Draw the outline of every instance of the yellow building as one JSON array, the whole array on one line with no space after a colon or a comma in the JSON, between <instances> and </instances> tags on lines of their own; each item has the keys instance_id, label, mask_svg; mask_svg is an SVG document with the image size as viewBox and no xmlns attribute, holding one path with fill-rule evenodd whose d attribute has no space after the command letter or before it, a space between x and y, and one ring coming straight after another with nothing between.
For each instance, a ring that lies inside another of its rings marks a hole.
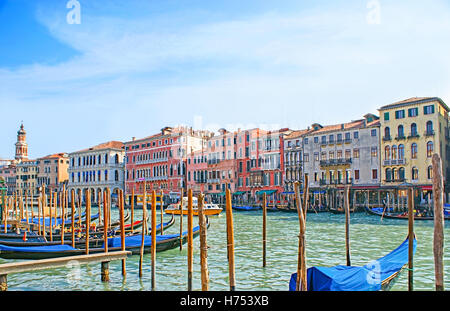
<instances>
[{"instance_id":1,"label":"yellow building","mask_svg":"<svg viewBox=\"0 0 450 311\"><path fill-rule=\"evenodd\" d=\"M449 122L448 117L449 107L438 97L425 97L419 98L415 97L388 105L380 107L381 135L381 182L383 186L397 186L403 183L410 183L418 186L424 191L430 191L432 184L432 155L437 152L442 160L442 167L444 178L444 184L447 184L447 179L450 175L448 171L449 139Z\"/></svg>"},{"instance_id":2,"label":"yellow building","mask_svg":"<svg viewBox=\"0 0 450 311\"><path fill-rule=\"evenodd\" d=\"M37 160L24 160L16 165L16 191L22 195L31 194L34 196L38 195L37 178L38 171Z\"/></svg>"}]
</instances>

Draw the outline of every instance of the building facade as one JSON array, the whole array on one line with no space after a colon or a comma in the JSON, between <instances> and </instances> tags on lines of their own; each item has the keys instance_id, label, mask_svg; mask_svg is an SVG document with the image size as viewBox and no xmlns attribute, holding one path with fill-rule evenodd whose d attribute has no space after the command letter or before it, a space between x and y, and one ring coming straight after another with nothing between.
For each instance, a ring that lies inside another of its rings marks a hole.
<instances>
[{"instance_id":1,"label":"building facade","mask_svg":"<svg viewBox=\"0 0 450 311\"><path fill-rule=\"evenodd\" d=\"M5 182L5 184L7 187L7 195L12 195L15 193L16 187L16 165L14 164L10 164L8 165L4 165L0 166L0 176L4 178Z\"/></svg>"},{"instance_id":2,"label":"building facade","mask_svg":"<svg viewBox=\"0 0 450 311\"><path fill-rule=\"evenodd\" d=\"M432 155L435 153L439 154L442 160L442 167L444 178L444 184L448 187L450 174L449 169L450 152L449 143L449 123L448 116L449 108L439 97L415 97L379 108L382 138L380 143L381 153L381 181L383 186L397 186L404 183L414 184L419 187L425 192L432 191Z\"/></svg>"},{"instance_id":3,"label":"building facade","mask_svg":"<svg viewBox=\"0 0 450 311\"><path fill-rule=\"evenodd\" d=\"M126 161L125 174L125 186L126 192L129 196L133 190L136 195L142 194L144 189L144 183L145 181L147 191L158 191L170 196L177 196L182 188L186 189L187 181L187 175L186 164L189 153L200 150L204 148L208 133L204 131L195 131L190 128L181 126L176 128L168 127L163 128L160 133L140 139L125 142Z\"/></svg>"},{"instance_id":4,"label":"building facade","mask_svg":"<svg viewBox=\"0 0 450 311\"><path fill-rule=\"evenodd\" d=\"M313 130L303 137L303 167L304 175L308 175L309 185L312 188L318 188L334 186L337 187L343 187L343 185L359 186L363 187L380 185L380 154L379 150L380 128L378 117L372 114L368 114L362 119L342 124L327 126L322 126L318 124L311 125Z\"/></svg>"},{"instance_id":5,"label":"building facade","mask_svg":"<svg viewBox=\"0 0 450 311\"><path fill-rule=\"evenodd\" d=\"M68 179L69 157L67 153L59 153L37 159L38 172L37 175L37 186L41 188L44 184L47 191L57 191L62 190L64 185L67 187L68 183Z\"/></svg>"},{"instance_id":6,"label":"building facade","mask_svg":"<svg viewBox=\"0 0 450 311\"><path fill-rule=\"evenodd\" d=\"M31 195L35 196L39 195L39 190L37 184L38 168L37 164L37 160L21 160L21 162L16 165L16 189L15 189L18 194L25 195Z\"/></svg>"},{"instance_id":7,"label":"building facade","mask_svg":"<svg viewBox=\"0 0 450 311\"><path fill-rule=\"evenodd\" d=\"M90 148L74 152L68 154L69 159L68 178L68 191L74 189L76 194L81 194L84 198L85 190L90 189L93 202L97 202L102 192L108 189L113 195L118 190L124 190L124 159L125 155L124 144L118 141L112 141L103 143Z\"/></svg>"}]
</instances>

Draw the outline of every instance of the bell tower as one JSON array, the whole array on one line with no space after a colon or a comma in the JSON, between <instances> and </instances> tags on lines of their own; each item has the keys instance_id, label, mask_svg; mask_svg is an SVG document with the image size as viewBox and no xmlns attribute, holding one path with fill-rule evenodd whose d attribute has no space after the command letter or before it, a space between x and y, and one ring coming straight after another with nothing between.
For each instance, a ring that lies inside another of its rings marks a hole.
<instances>
[{"instance_id":1,"label":"bell tower","mask_svg":"<svg viewBox=\"0 0 450 311\"><path fill-rule=\"evenodd\" d=\"M22 123L18 132L17 139L17 141L15 145L16 146L15 159L16 161L20 162L28 159L28 145L26 142L26 132L24 129L23 123Z\"/></svg>"}]
</instances>

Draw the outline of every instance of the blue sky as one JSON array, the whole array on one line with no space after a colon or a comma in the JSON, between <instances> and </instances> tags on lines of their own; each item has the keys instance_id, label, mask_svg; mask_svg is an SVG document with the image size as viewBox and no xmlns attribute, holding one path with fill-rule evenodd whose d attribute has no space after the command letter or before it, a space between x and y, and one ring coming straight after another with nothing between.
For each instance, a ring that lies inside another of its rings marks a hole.
<instances>
[{"instance_id":1,"label":"blue sky","mask_svg":"<svg viewBox=\"0 0 450 311\"><path fill-rule=\"evenodd\" d=\"M57 152L71 152L110 140L126 141L155 133L165 126L184 124L210 129L225 128L278 127L305 128L313 123L334 124L358 119L368 112L376 113L380 106L415 96L438 96L450 105L450 4L443 0L418 1L414 0L280 1L257 0L199 1L164 0L156 1L78 0L81 6L81 24L68 24L66 17L70 10L66 8L67 0L0 0L0 110L3 116L0 140L0 158L13 158L17 130L22 119L28 134L30 157L38 157Z\"/></svg>"}]
</instances>

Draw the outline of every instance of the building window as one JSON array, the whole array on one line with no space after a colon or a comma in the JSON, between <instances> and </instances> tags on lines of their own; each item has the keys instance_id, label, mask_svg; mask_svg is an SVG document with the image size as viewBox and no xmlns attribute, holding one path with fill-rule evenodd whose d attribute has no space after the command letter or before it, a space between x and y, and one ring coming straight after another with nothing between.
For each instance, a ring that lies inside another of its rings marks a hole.
<instances>
[{"instance_id":1,"label":"building window","mask_svg":"<svg viewBox=\"0 0 450 311\"><path fill-rule=\"evenodd\" d=\"M392 149L391 156L392 160L396 160L397 158L397 147L395 144L393 147L392 145Z\"/></svg>"},{"instance_id":2,"label":"building window","mask_svg":"<svg viewBox=\"0 0 450 311\"><path fill-rule=\"evenodd\" d=\"M360 179L359 170L355 170L354 173L355 180L359 180Z\"/></svg>"},{"instance_id":3,"label":"building window","mask_svg":"<svg viewBox=\"0 0 450 311\"><path fill-rule=\"evenodd\" d=\"M403 167L402 166L399 170L399 179L400 181L404 181L405 179L405 168Z\"/></svg>"},{"instance_id":4,"label":"building window","mask_svg":"<svg viewBox=\"0 0 450 311\"><path fill-rule=\"evenodd\" d=\"M304 153L303 157L304 155L304 162L309 162L309 154L308 153Z\"/></svg>"},{"instance_id":5,"label":"building window","mask_svg":"<svg viewBox=\"0 0 450 311\"><path fill-rule=\"evenodd\" d=\"M424 106L424 113L425 115L429 114L433 114L434 112L434 105L430 105L428 106Z\"/></svg>"},{"instance_id":6,"label":"building window","mask_svg":"<svg viewBox=\"0 0 450 311\"><path fill-rule=\"evenodd\" d=\"M418 116L418 108L412 108L408 109L408 117L414 117Z\"/></svg>"},{"instance_id":7,"label":"building window","mask_svg":"<svg viewBox=\"0 0 450 311\"><path fill-rule=\"evenodd\" d=\"M377 147L371 147L371 157L376 157L378 156Z\"/></svg>"},{"instance_id":8,"label":"building window","mask_svg":"<svg viewBox=\"0 0 450 311\"><path fill-rule=\"evenodd\" d=\"M404 145L402 144L398 146L398 158L399 160L403 160L404 158Z\"/></svg>"},{"instance_id":9,"label":"building window","mask_svg":"<svg viewBox=\"0 0 450 311\"><path fill-rule=\"evenodd\" d=\"M427 157L431 158L432 157L433 149L434 149L433 146L433 142L431 141L430 140L427 144Z\"/></svg>"},{"instance_id":10,"label":"building window","mask_svg":"<svg viewBox=\"0 0 450 311\"><path fill-rule=\"evenodd\" d=\"M417 167L413 167L412 170L412 180L418 180L418 169Z\"/></svg>"},{"instance_id":11,"label":"building window","mask_svg":"<svg viewBox=\"0 0 450 311\"><path fill-rule=\"evenodd\" d=\"M353 158L359 158L360 154L360 153L359 149L354 149L353 152Z\"/></svg>"},{"instance_id":12,"label":"building window","mask_svg":"<svg viewBox=\"0 0 450 311\"><path fill-rule=\"evenodd\" d=\"M378 170L377 169L373 169L372 172L372 179L376 180L378 178L377 174L378 176Z\"/></svg>"},{"instance_id":13,"label":"building window","mask_svg":"<svg viewBox=\"0 0 450 311\"><path fill-rule=\"evenodd\" d=\"M403 138L404 136L404 129L403 125L399 125L398 128L398 138Z\"/></svg>"},{"instance_id":14,"label":"building window","mask_svg":"<svg viewBox=\"0 0 450 311\"><path fill-rule=\"evenodd\" d=\"M433 133L433 125L432 121L428 121L426 124L426 134L428 135L432 135Z\"/></svg>"},{"instance_id":15,"label":"building window","mask_svg":"<svg viewBox=\"0 0 450 311\"><path fill-rule=\"evenodd\" d=\"M376 137L377 136L377 132L376 129L372 129L371 131L371 135L372 137Z\"/></svg>"},{"instance_id":16,"label":"building window","mask_svg":"<svg viewBox=\"0 0 450 311\"><path fill-rule=\"evenodd\" d=\"M416 159L417 157L417 145L418 144L414 143L411 146L411 157L412 159Z\"/></svg>"},{"instance_id":17,"label":"building window","mask_svg":"<svg viewBox=\"0 0 450 311\"><path fill-rule=\"evenodd\" d=\"M405 118L405 111L403 110L397 110L399 111L395 111L395 118L397 119L401 119Z\"/></svg>"},{"instance_id":18,"label":"building window","mask_svg":"<svg viewBox=\"0 0 450 311\"><path fill-rule=\"evenodd\" d=\"M384 115L384 119L385 121L389 121L389 112L385 112Z\"/></svg>"},{"instance_id":19,"label":"building window","mask_svg":"<svg viewBox=\"0 0 450 311\"><path fill-rule=\"evenodd\" d=\"M412 123L411 126L411 136L417 136L417 127L416 123Z\"/></svg>"},{"instance_id":20,"label":"building window","mask_svg":"<svg viewBox=\"0 0 450 311\"><path fill-rule=\"evenodd\" d=\"M432 179L433 177L433 173L432 166L429 166L427 169L427 177L428 179Z\"/></svg>"},{"instance_id":21,"label":"building window","mask_svg":"<svg viewBox=\"0 0 450 311\"><path fill-rule=\"evenodd\" d=\"M390 128L388 127L387 126L384 130L384 138L386 139L390 139Z\"/></svg>"},{"instance_id":22,"label":"building window","mask_svg":"<svg viewBox=\"0 0 450 311\"><path fill-rule=\"evenodd\" d=\"M354 139L358 139L359 137L359 132L354 132Z\"/></svg>"},{"instance_id":23,"label":"building window","mask_svg":"<svg viewBox=\"0 0 450 311\"><path fill-rule=\"evenodd\" d=\"M390 146L386 146L385 149L385 158L386 160L390 160L391 156L390 150Z\"/></svg>"}]
</instances>

